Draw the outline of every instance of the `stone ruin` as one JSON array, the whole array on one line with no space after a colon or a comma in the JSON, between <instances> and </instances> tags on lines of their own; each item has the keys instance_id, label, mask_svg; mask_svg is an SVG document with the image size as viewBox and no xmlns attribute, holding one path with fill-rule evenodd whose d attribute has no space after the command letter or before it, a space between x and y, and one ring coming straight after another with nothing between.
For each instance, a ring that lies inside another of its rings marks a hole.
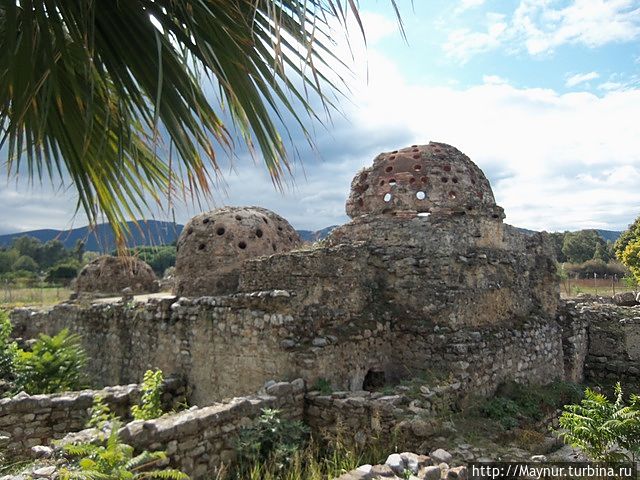
<instances>
[{"instance_id":1,"label":"stone ruin","mask_svg":"<svg viewBox=\"0 0 640 480\"><path fill-rule=\"evenodd\" d=\"M623 327L605 328L601 324L626 313L613 312L601 323L602 312L584 318L576 305L561 304L552 245L546 233L525 234L504 222L503 209L496 205L489 183L479 168L457 149L439 142L381 154L354 178L346 208L352 221L332 231L324 242L298 250L299 239L287 221L263 208L226 208L196 216L186 225L178 243L176 274L178 296L119 303L63 304L46 311L16 310L11 314L15 334L26 339L67 328L81 335L90 360L88 374L96 387L137 382L147 368L159 368L185 380L191 403L203 407L202 414L218 416L216 402L225 397L253 393L271 379L290 381L302 377L308 388L320 381L342 392L328 396L312 392L300 397L301 385L271 384L266 393L282 391L288 399L294 391L296 410L314 430L332 429L342 418L350 432L366 432L376 424L378 434L387 435L399 424L420 440L430 435L429 417L445 405L464 401L469 395L490 395L505 381L545 384L557 379L580 381L584 378L640 380L640 356L635 341L640 333L640 321L625 322ZM386 396L379 390L407 379L435 377L447 380L441 385L424 385L421 407L405 407L397 395ZM172 464L183 465L198 478L206 478L207 466L225 456L195 449L210 433L202 432L202 440L190 439L188 457L172 457ZM170 450L184 428L167 420L159 420L157 428ZM234 422L245 423L253 400L232 404ZM624 358L613 366L604 352L612 342L621 342L616 354ZM142 446L159 438L136 426ZM187 411L186 415L204 429L210 428Z\"/></svg>"},{"instance_id":2,"label":"stone ruin","mask_svg":"<svg viewBox=\"0 0 640 480\"><path fill-rule=\"evenodd\" d=\"M86 294L119 295L126 288L130 289L132 294L140 294L158 292L158 281L152 268L145 262L135 257L118 257L105 255L97 258L86 265L79 273L74 282L74 289L78 295Z\"/></svg>"},{"instance_id":3,"label":"stone ruin","mask_svg":"<svg viewBox=\"0 0 640 480\"><path fill-rule=\"evenodd\" d=\"M227 207L198 215L190 220L185 226L178 240L175 275L176 279L176 294L186 296L194 296L231 293L237 289L240 268L243 262L248 259L280 252L287 252L299 246L301 241L297 232L284 218L269 210L258 207Z\"/></svg>"}]
</instances>

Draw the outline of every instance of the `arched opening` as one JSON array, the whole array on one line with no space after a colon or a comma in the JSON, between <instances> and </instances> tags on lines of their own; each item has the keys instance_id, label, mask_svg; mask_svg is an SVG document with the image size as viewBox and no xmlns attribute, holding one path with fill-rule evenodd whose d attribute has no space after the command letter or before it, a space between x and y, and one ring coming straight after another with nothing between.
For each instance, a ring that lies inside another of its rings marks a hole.
<instances>
[{"instance_id":1,"label":"arched opening","mask_svg":"<svg viewBox=\"0 0 640 480\"><path fill-rule=\"evenodd\" d=\"M366 391L373 391L378 390L384 387L386 383L386 380L384 371L372 369L370 369L365 376L362 389Z\"/></svg>"}]
</instances>

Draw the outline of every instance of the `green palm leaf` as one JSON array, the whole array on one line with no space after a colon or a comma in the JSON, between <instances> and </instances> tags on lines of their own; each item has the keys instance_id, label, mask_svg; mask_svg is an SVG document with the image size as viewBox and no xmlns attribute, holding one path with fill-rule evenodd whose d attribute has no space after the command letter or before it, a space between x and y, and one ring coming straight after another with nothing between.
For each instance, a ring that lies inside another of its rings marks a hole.
<instances>
[{"instance_id":1,"label":"green palm leaf","mask_svg":"<svg viewBox=\"0 0 640 480\"><path fill-rule=\"evenodd\" d=\"M304 119L316 116L309 99L312 93L329 110L333 104L325 91L333 92L344 86L332 67L341 63L331 50L331 21L345 27L348 14L353 14L362 28L356 1L347 0L88 0L21 0L0 6L0 146L8 150L7 171L25 171L30 179L68 177L78 193L78 209L84 210L93 224L101 212L113 226L120 245L127 234L125 220L141 217L148 206L181 191L197 201L211 192L211 171L219 174L219 153L231 154L235 145L233 132L238 131L243 143L260 153L276 186L290 166L281 133L288 133L283 118L290 114L310 140ZM205 93L210 86L218 91L220 105ZM233 128L223 121L223 107L232 120Z\"/></svg>"}]
</instances>

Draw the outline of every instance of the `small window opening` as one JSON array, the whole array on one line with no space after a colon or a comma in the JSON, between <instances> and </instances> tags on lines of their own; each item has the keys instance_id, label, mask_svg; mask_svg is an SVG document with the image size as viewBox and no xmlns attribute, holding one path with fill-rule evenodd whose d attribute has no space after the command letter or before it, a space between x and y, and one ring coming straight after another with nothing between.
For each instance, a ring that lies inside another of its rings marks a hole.
<instances>
[{"instance_id":1,"label":"small window opening","mask_svg":"<svg viewBox=\"0 0 640 480\"><path fill-rule=\"evenodd\" d=\"M372 369L368 371L365 377L363 384L363 390L368 391L373 391L378 390L382 388L386 385L386 380L384 372Z\"/></svg>"}]
</instances>

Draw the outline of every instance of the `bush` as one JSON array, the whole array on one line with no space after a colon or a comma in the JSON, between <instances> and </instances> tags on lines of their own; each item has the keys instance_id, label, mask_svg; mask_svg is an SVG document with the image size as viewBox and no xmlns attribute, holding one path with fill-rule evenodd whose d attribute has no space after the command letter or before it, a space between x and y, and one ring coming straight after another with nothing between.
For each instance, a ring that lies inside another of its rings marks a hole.
<instances>
[{"instance_id":1,"label":"bush","mask_svg":"<svg viewBox=\"0 0 640 480\"><path fill-rule=\"evenodd\" d=\"M631 394L630 405L625 405L621 386L618 382L615 388L616 399L613 403L603 394L587 389L584 398L580 404L567 405L559 420L562 430L559 434L565 442L582 450L594 461L618 461L628 459L622 449L629 451L633 462L640 454L640 396Z\"/></svg>"},{"instance_id":2,"label":"bush","mask_svg":"<svg viewBox=\"0 0 640 480\"><path fill-rule=\"evenodd\" d=\"M89 419L86 424L87 428L92 428L102 429L107 423L117 419L117 416L111 412L109 406L104 403L104 399L98 395L94 397L92 406L89 415Z\"/></svg>"},{"instance_id":3,"label":"bush","mask_svg":"<svg viewBox=\"0 0 640 480\"><path fill-rule=\"evenodd\" d=\"M153 370L147 370L144 375L141 388L142 392L142 396L140 405L133 405L131 411L132 415L135 420L148 420L160 417L164 413L162 407L162 384L164 380L163 374L161 370L151 371Z\"/></svg>"},{"instance_id":4,"label":"bush","mask_svg":"<svg viewBox=\"0 0 640 480\"><path fill-rule=\"evenodd\" d=\"M42 334L33 346L32 351L26 351L18 350L14 363L15 377L15 393L23 390L30 394L39 394L54 393L64 391L79 390L83 385L83 373L87 360L86 354L80 344L80 337L64 329L53 337Z\"/></svg>"},{"instance_id":5,"label":"bush","mask_svg":"<svg viewBox=\"0 0 640 480\"><path fill-rule=\"evenodd\" d=\"M6 312L1 310L0 311L0 379L9 380L13 374L13 363L18 349L16 343L11 338L12 325Z\"/></svg>"},{"instance_id":6,"label":"bush","mask_svg":"<svg viewBox=\"0 0 640 480\"><path fill-rule=\"evenodd\" d=\"M70 262L55 265L49 270L46 277L46 281L52 283L59 283L63 285L69 285L71 281L75 279L78 273L80 267L78 262Z\"/></svg>"},{"instance_id":7,"label":"bush","mask_svg":"<svg viewBox=\"0 0 640 480\"><path fill-rule=\"evenodd\" d=\"M69 456L80 457L70 468L62 469L60 473L63 480L80 479L84 480L91 479L99 479L122 480L126 479L137 480L155 478L180 480L189 478L185 473L173 469L155 470L149 470L166 459L166 453L159 451L146 451L134 457L134 448L122 442L117 435L121 423L113 420L110 433L104 445L96 445L89 443L65 446L64 450Z\"/></svg>"},{"instance_id":8,"label":"bush","mask_svg":"<svg viewBox=\"0 0 640 480\"><path fill-rule=\"evenodd\" d=\"M242 430L237 441L236 447L241 464L252 465L263 463L274 463L282 467L289 465L297 452L303 448L308 440L309 430L302 422L280 419L280 411L273 409L264 409L256 425Z\"/></svg>"}]
</instances>

